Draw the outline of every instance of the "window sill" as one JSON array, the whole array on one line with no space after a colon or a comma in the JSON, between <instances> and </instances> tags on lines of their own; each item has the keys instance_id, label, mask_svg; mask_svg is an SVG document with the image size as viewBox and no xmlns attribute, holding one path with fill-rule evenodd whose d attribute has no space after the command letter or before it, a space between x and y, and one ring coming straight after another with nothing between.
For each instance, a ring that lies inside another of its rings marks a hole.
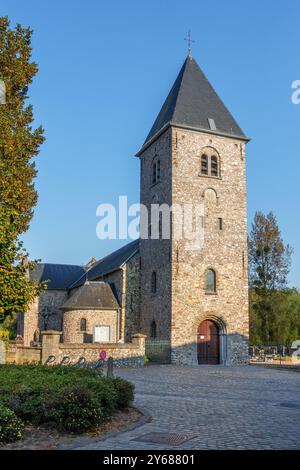
<instances>
[{"instance_id":1,"label":"window sill","mask_svg":"<svg viewBox=\"0 0 300 470\"><path fill-rule=\"evenodd\" d=\"M218 295L217 292L207 292L206 290L205 295L216 296Z\"/></svg>"},{"instance_id":2,"label":"window sill","mask_svg":"<svg viewBox=\"0 0 300 470\"><path fill-rule=\"evenodd\" d=\"M207 175L199 173L198 176L198 177L202 177L216 180L222 180L222 177L218 176L215 176Z\"/></svg>"}]
</instances>

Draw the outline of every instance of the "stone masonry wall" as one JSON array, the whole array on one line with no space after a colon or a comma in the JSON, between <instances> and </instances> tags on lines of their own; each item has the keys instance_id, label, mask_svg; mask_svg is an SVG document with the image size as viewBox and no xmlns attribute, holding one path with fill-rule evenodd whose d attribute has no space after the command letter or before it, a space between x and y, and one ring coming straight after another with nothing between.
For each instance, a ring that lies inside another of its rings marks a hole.
<instances>
[{"instance_id":1,"label":"stone masonry wall","mask_svg":"<svg viewBox=\"0 0 300 470\"><path fill-rule=\"evenodd\" d=\"M124 329L125 307L125 294L124 287L125 289L124 278L124 268L123 268L103 276L103 280L111 285L113 292L117 299L120 306L120 317L118 325L118 333L117 331L118 336L117 340L124 341Z\"/></svg>"},{"instance_id":2,"label":"stone masonry wall","mask_svg":"<svg viewBox=\"0 0 300 470\"><path fill-rule=\"evenodd\" d=\"M24 315L24 329L23 333L24 343L25 346L30 346L30 344L34 339L34 334L37 330L41 331L47 329L51 329L60 331L62 330L63 314L60 308L67 299L68 295L66 290L47 290L34 300ZM47 314L48 318L45 318Z\"/></svg>"},{"instance_id":3,"label":"stone masonry wall","mask_svg":"<svg viewBox=\"0 0 300 470\"><path fill-rule=\"evenodd\" d=\"M74 343L93 342L94 328L96 326L110 326L111 332L111 342L117 342L118 314L117 310L86 310L68 310L64 312L63 331L63 340L67 343ZM84 332L80 331L80 322L82 318L86 319L86 331Z\"/></svg>"},{"instance_id":4,"label":"stone masonry wall","mask_svg":"<svg viewBox=\"0 0 300 470\"><path fill-rule=\"evenodd\" d=\"M76 362L80 357L84 357L87 362L95 362L100 359L100 351L105 350L107 354L107 358L113 357L115 367L140 367L144 365L145 347L141 347L137 344L133 343L117 344L119 345L106 343L100 344L92 344L83 346L82 344L65 344L60 345L58 358L59 362L64 356L69 356L72 363Z\"/></svg>"},{"instance_id":5,"label":"stone masonry wall","mask_svg":"<svg viewBox=\"0 0 300 470\"><path fill-rule=\"evenodd\" d=\"M149 337L151 324L154 320L157 325L157 338L163 340L170 340L171 334L171 266L170 262L171 248L171 243L169 239L164 240L140 239L141 270L141 331ZM171 153L171 131L167 130L164 134L144 151L140 158L141 166L141 203L147 207L149 212L152 203L165 203L171 205L172 199L171 184L172 176ZM160 179L158 183L152 185L152 164L155 157L160 158ZM151 275L154 270L157 274L157 291L154 295L151 291Z\"/></svg>"},{"instance_id":6,"label":"stone masonry wall","mask_svg":"<svg viewBox=\"0 0 300 470\"><path fill-rule=\"evenodd\" d=\"M39 299L37 296L30 305L24 315L23 321L20 316L18 318L20 322L21 319L23 328L23 332L20 331L23 337L24 342L24 346L30 346L30 344L34 339L34 333L39 327Z\"/></svg>"},{"instance_id":7,"label":"stone masonry wall","mask_svg":"<svg viewBox=\"0 0 300 470\"><path fill-rule=\"evenodd\" d=\"M126 289L125 312L125 342L131 341L133 335L139 332L140 328L140 256L138 252L136 255L129 260L126 264L125 274L126 276Z\"/></svg>"},{"instance_id":8,"label":"stone masonry wall","mask_svg":"<svg viewBox=\"0 0 300 470\"><path fill-rule=\"evenodd\" d=\"M224 331L227 335L227 355L223 352L223 362L230 364L246 363L248 359L248 336L249 332L248 303L247 234L246 207L245 144L232 138L222 137L180 129L172 129L172 162L173 166L172 195L173 203L191 203L196 204L200 202L204 204L204 247L195 251L187 250L186 241L174 240L172 246L172 356L174 362L197 364L197 328L204 319L211 318L224 327ZM221 172L220 177L199 176L201 164L201 155L206 152L205 148L212 149L214 154L219 155ZM214 269L217 276L217 294L208 294L205 290L205 275L208 268ZM218 217L223 219L223 230L218 229Z\"/></svg>"},{"instance_id":9,"label":"stone masonry wall","mask_svg":"<svg viewBox=\"0 0 300 470\"><path fill-rule=\"evenodd\" d=\"M42 351L41 347L29 347L23 346L12 341L11 341L7 347L6 352L6 363L25 364L39 364L41 360L41 351Z\"/></svg>"},{"instance_id":10,"label":"stone masonry wall","mask_svg":"<svg viewBox=\"0 0 300 470\"><path fill-rule=\"evenodd\" d=\"M95 362L99 360L101 351L105 350L107 354L107 359L113 357L115 367L140 367L144 365L145 349L145 336L139 334L133 335L132 342L124 344L110 343L97 344L63 343L60 342L60 333L54 330L42 333L42 347L25 347L14 342L9 343L6 353L6 362L19 364L34 363L44 363L50 355L55 355L55 360L53 364L58 364L64 356L70 357L70 365L74 364L80 357L84 357L87 363Z\"/></svg>"},{"instance_id":11,"label":"stone masonry wall","mask_svg":"<svg viewBox=\"0 0 300 470\"><path fill-rule=\"evenodd\" d=\"M122 278L122 274L123 274L121 269L118 270L103 276L103 281L107 282L107 283L111 284L114 293L121 307L122 303L122 282L123 282Z\"/></svg>"}]
</instances>

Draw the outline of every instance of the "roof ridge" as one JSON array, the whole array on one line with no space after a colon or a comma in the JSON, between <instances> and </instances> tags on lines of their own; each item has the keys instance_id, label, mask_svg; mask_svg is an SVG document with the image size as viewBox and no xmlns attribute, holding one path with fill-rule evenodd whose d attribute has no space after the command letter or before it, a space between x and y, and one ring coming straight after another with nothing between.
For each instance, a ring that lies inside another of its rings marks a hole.
<instances>
[{"instance_id":1,"label":"roof ridge","mask_svg":"<svg viewBox=\"0 0 300 470\"><path fill-rule=\"evenodd\" d=\"M189 56L188 55L183 64L177 77L178 79L182 70L182 75L180 80L180 84L181 84L185 73L189 58L191 60L193 59ZM171 123L173 120L176 108L177 103L180 95L181 95L182 91L180 85L177 93L176 96L176 98L174 103L174 107L171 118L169 122Z\"/></svg>"},{"instance_id":2,"label":"roof ridge","mask_svg":"<svg viewBox=\"0 0 300 470\"><path fill-rule=\"evenodd\" d=\"M76 264L60 263L52 263L46 262L42 262L40 263L36 263L36 264L41 266L42 265L60 266L66 266L75 267L79 267L84 269L85 265Z\"/></svg>"},{"instance_id":3,"label":"roof ridge","mask_svg":"<svg viewBox=\"0 0 300 470\"><path fill-rule=\"evenodd\" d=\"M188 56L187 57L184 62L181 68L180 72L183 71L180 82L182 83L183 78L186 71L187 66L188 62L188 60L193 60L192 57ZM180 86L176 97L176 98L174 106L174 110L173 111L171 120L169 121L170 123L174 120L173 119L175 112L177 103L179 98L182 94L182 90ZM180 76L180 73L179 74Z\"/></svg>"},{"instance_id":4,"label":"roof ridge","mask_svg":"<svg viewBox=\"0 0 300 470\"><path fill-rule=\"evenodd\" d=\"M138 246L135 249L135 245L138 245L139 239L131 241L114 251L109 253L94 264L82 275L74 282L70 285L69 289L75 288L81 286L80 282L85 278L89 281L88 277L91 272L97 272L97 268L101 267L103 263L107 262L109 267L102 272L98 273L95 277L100 277L116 270L123 266L132 256L138 252ZM113 259L119 259L119 263L117 263L117 268L115 265L112 269ZM127 252L130 248L134 252L129 254ZM133 245L132 249L130 247ZM124 259L125 254L126 258Z\"/></svg>"}]
</instances>

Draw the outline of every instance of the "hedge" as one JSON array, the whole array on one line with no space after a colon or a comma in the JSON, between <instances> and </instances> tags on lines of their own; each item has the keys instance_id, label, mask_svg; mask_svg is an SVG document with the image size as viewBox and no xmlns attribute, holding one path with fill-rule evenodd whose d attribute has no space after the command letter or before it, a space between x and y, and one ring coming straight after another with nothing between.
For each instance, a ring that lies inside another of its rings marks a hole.
<instances>
[{"instance_id":1,"label":"hedge","mask_svg":"<svg viewBox=\"0 0 300 470\"><path fill-rule=\"evenodd\" d=\"M106 378L101 376L98 371L73 367L24 365L20 366L14 365L0 365L0 404L11 410L20 419L25 423L30 423L34 425L46 425L61 431L76 432L83 432L109 420L114 411L128 407L133 399L133 385L119 378Z\"/></svg>"}]
</instances>

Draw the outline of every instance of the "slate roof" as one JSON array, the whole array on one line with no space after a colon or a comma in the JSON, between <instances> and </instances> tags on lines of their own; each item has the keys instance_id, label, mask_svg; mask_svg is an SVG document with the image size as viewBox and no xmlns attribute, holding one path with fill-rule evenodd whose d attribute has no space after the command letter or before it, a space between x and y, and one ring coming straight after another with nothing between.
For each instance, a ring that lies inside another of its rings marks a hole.
<instances>
[{"instance_id":1,"label":"slate roof","mask_svg":"<svg viewBox=\"0 0 300 470\"><path fill-rule=\"evenodd\" d=\"M87 280L92 281L100 278L106 274L117 270L139 250L139 240L135 240L112 253L106 256L93 265L90 269L79 278L74 283L71 287L72 289L81 285Z\"/></svg>"},{"instance_id":2,"label":"slate roof","mask_svg":"<svg viewBox=\"0 0 300 470\"><path fill-rule=\"evenodd\" d=\"M86 272L85 268L81 266L75 265L56 264L46 263L39 263L30 273L30 279L37 283L49 280L48 286L48 290L61 290L68 289L71 284L73 283Z\"/></svg>"},{"instance_id":3,"label":"slate roof","mask_svg":"<svg viewBox=\"0 0 300 470\"><path fill-rule=\"evenodd\" d=\"M143 147L165 128L168 124L186 127L191 129L208 131L213 133L234 136L243 140L249 140L245 135L204 74L197 63L193 58L188 56L183 65L176 80L159 113L143 145ZM215 120L216 130L211 129L208 119Z\"/></svg>"},{"instance_id":4,"label":"slate roof","mask_svg":"<svg viewBox=\"0 0 300 470\"><path fill-rule=\"evenodd\" d=\"M75 290L69 299L65 302L61 308L64 310L72 309L119 309L120 307L112 291L111 287L108 283L102 282L94 282L86 281L82 286Z\"/></svg>"}]
</instances>

